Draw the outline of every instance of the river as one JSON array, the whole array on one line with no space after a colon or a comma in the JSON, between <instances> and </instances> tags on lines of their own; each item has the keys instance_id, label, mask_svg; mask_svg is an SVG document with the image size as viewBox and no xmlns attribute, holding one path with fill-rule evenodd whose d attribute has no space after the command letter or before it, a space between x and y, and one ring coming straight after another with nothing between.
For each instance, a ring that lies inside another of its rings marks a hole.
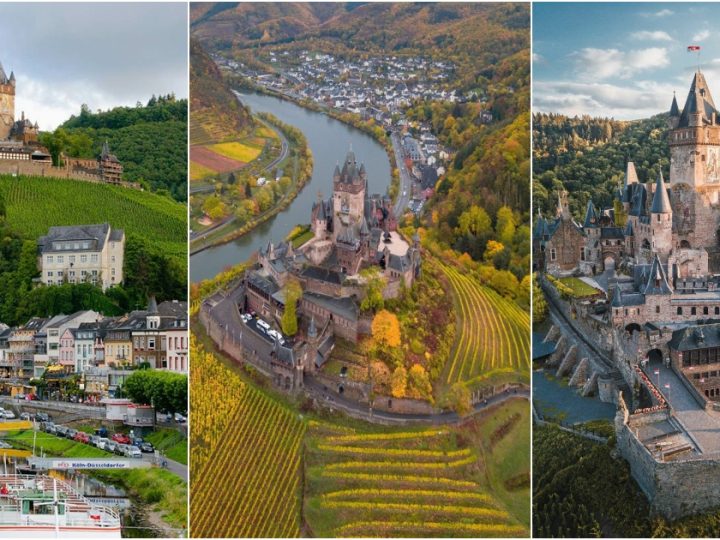
<instances>
[{"instance_id":1,"label":"river","mask_svg":"<svg viewBox=\"0 0 720 540\"><path fill-rule=\"evenodd\" d=\"M273 114L283 122L299 128L305 135L314 158L314 167L311 179L288 207L244 236L228 243L208 249L191 256L190 268L191 280L196 282L213 277L225 268L245 261L255 252L270 241L276 243L283 240L295 224L309 224L312 204L316 201L319 190L325 199L331 194L333 172L336 164L343 161L351 145L358 161L364 163L367 171L369 188L372 193L384 193L390 184L391 172L390 163L385 149L370 136L355 128L320 113L303 108L291 102L274 97L255 93L240 92L240 100L251 108L253 113L266 112Z\"/></svg>"}]
</instances>

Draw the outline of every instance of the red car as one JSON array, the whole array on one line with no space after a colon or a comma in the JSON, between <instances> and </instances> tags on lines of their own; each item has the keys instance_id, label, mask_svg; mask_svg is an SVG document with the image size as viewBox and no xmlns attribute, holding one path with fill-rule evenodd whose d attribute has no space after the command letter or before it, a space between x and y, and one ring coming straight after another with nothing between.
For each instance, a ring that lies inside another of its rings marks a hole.
<instances>
[{"instance_id":1,"label":"red car","mask_svg":"<svg viewBox=\"0 0 720 540\"><path fill-rule=\"evenodd\" d=\"M75 435L74 439L75 441L85 443L87 444L89 441L89 435L83 432L79 432Z\"/></svg>"},{"instance_id":2,"label":"red car","mask_svg":"<svg viewBox=\"0 0 720 540\"><path fill-rule=\"evenodd\" d=\"M131 443L131 439L127 436L121 433L116 433L112 435L111 439L116 442L120 444L129 444Z\"/></svg>"}]
</instances>

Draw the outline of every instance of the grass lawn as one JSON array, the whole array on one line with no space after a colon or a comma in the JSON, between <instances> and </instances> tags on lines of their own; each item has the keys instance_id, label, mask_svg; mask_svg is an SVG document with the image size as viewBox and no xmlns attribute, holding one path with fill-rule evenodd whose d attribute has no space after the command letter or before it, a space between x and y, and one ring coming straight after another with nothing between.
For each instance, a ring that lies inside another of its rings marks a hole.
<instances>
[{"instance_id":1,"label":"grass lawn","mask_svg":"<svg viewBox=\"0 0 720 540\"><path fill-rule=\"evenodd\" d=\"M486 418L480 421L480 429L476 432L479 437L478 443L483 450L487 477L493 493L502 501L515 518L529 528L530 522L530 486L529 482L530 466L530 414L527 399L513 400L498 408L491 409ZM519 415L519 420L513 423L511 429L498 441L492 446L490 442L493 433L515 415ZM507 481L527 473L527 487L516 489L508 489Z\"/></svg>"},{"instance_id":2,"label":"grass lawn","mask_svg":"<svg viewBox=\"0 0 720 540\"><path fill-rule=\"evenodd\" d=\"M151 443L159 450L165 453L166 456L174 461L187 465L187 439L181 433L176 430L164 428L158 428L152 433L145 436L144 439Z\"/></svg>"},{"instance_id":3,"label":"grass lawn","mask_svg":"<svg viewBox=\"0 0 720 540\"><path fill-rule=\"evenodd\" d=\"M238 142L228 142L211 145L207 148L219 154L229 158L247 163L251 162L259 156L262 150L261 148Z\"/></svg>"},{"instance_id":4,"label":"grass lawn","mask_svg":"<svg viewBox=\"0 0 720 540\"><path fill-rule=\"evenodd\" d=\"M292 242L293 248L297 248L301 246L314 237L314 233L310 230L293 239Z\"/></svg>"},{"instance_id":5,"label":"grass lawn","mask_svg":"<svg viewBox=\"0 0 720 540\"><path fill-rule=\"evenodd\" d=\"M77 442L40 431L38 431L35 443L36 452L38 455L41 451L58 456L79 458L106 457L115 455L87 444ZM12 435L5 439L14 446L31 450L33 447L33 430L25 430Z\"/></svg>"},{"instance_id":6,"label":"grass lawn","mask_svg":"<svg viewBox=\"0 0 720 540\"><path fill-rule=\"evenodd\" d=\"M601 292L578 278L574 277L565 277L558 279L561 283L570 289L575 297L580 298L597 295Z\"/></svg>"}]
</instances>

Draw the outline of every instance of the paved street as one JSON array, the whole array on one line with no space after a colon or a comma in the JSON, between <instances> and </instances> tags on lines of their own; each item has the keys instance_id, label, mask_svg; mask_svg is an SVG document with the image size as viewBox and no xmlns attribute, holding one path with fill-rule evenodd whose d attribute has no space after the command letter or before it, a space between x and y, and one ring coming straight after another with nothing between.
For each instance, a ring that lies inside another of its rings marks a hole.
<instances>
[{"instance_id":1,"label":"paved street","mask_svg":"<svg viewBox=\"0 0 720 540\"><path fill-rule=\"evenodd\" d=\"M400 182L399 191L395 207L395 215L398 217L402 215L408 206L412 193L412 185L413 181L411 175L406 166L402 154L402 146L399 135L396 131L391 134L391 140L400 177Z\"/></svg>"},{"instance_id":2,"label":"paved street","mask_svg":"<svg viewBox=\"0 0 720 540\"><path fill-rule=\"evenodd\" d=\"M671 369L664 366L661 361L653 361L643 368L646 374L657 387L671 406L675 417L704 454L720 453L720 415L707 412L701 407L681 381L678 375ZM659 384L658 386L658 376L653 373L656 369L660 369Z\"/></svg>"}]
</instances>

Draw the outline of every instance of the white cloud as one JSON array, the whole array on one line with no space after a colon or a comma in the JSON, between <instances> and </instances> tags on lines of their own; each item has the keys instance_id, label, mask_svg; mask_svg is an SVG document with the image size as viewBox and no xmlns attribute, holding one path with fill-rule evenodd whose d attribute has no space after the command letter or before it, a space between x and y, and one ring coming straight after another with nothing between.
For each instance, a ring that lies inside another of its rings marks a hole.
<instances>
[{"instance_id":1,"label":"white cloud","mask_svg":"<svg viewBox=\"0 0 720 540\"><path fill-rule=\"evenodd\" d=\"M600 117L612 117L620 119L632 119L645 118L667 110L672 99L673 86L652 81L640 81L625 85L619 85L604 83L588 83L568 81L535 81L533 88L533 109L542 112L555 112L572 116L585 114Z\"/></svg>"},{"instance_id":2,"label":"white cloud","mask_svg":"<svg viewBox=\"0 0 720 540\"><path fill-rule=\"evenodd\" d=\"M693 36L692 39L693 42L698 42L706 40L710 35L710 31L706 29L700 31Z\"/></svg>"},{"instance_id":3,"label":"white cloud","mask_svg":"<svg viewBox=\"0 0 720 540\"><path fill-rule=\"evenodd\" d=\"M652 47L643 49L623 51L616 49L585 48L570 55L575 58L577 70L581 78L588 80L602 80L615 77L624 78L629 78L642 71L663 67L669 64L667 49L658 47Z\"/></svg>"},{"instance_id":4,"label":"white cloud","mask_svg":"<svg viewBox=\"0 0 720 540\"><path fill-rule=\"evenodd\" d=\"M673 39L667 32L663 31L649 31L641 31L635 32L631 34L631 38L636 40L651 41L673 41Z\"/></svg>"},{"instance_id":5,"label":"white cloud","mask_svg":"<svg viewBox=\"0 0 720 540\"><path fill-rule=\"evenodd\" d=\"M672 10L665 8L655 12L648 12L640 13L641 16L646 17L665 17L675 14Z\"/></svg>"},{"instance_id":6,"label":"white cloud","mask_svg":"<svg viewBox=\"0 0 720 540\"><path fill-rule=\"evenodd\" d=\"M533 53L532 57L532 61L535 63L545 63L546 59L541 55L538 53Z\"/></svg>"}]
</instances>

